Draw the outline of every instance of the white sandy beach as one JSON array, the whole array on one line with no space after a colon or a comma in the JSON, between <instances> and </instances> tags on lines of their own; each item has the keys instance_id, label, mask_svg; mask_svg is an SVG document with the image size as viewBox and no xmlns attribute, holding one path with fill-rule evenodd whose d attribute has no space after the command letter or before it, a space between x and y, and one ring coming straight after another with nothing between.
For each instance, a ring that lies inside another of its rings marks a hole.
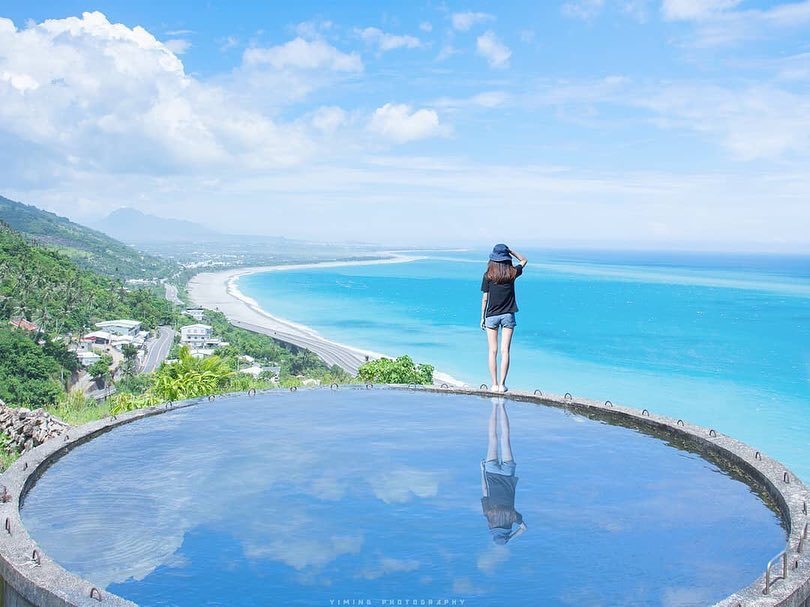
<instances>
[{"instance_id":1,"label":"white sandy beach","mask_svg":"<svg viewBox=\"0 0 810 607\"><path fill-rule=\"evenodd\" d=\"M240 277L254 273L308 269L318 267L333 267L411 262L419 258L397 254L385 259L362 261L334 261L299 264L253 267L198 274L188 282L188 291L191 301L198 307L221 311L232 324L312 351L329 365L337 365L354 375L362 364L368 360L387 356L391 356L356 348L327 339L311 328L274 316L260 307L257 302L240 291L237 282ZM459 386L463 383L446 374L437 371L433 373L435 382Z\"/></svg>"}]
</instances>

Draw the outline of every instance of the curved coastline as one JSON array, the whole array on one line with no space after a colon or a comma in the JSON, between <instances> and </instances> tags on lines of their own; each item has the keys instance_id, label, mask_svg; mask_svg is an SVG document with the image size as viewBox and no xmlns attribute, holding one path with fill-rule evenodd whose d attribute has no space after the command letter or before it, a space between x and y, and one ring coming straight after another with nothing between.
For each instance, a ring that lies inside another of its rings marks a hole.
<instances>
[{"instance_id":1,"label":"curved coastline","mask_svg":"<svg viewBox=\"0 0 810 607\"><path fill-rule=\"evenodd\" d=\"M354 375L362 364L368 360L391 356L368 350L361 349L325 338L312 328L271 314L260 306L257 301L241 292L238 286L238 279L244 276L257 273L311 269L315 268L404 263L418 260L422 257L385 253L390 256L382 259L351 261L330 261L283 265L261 266L196 274L188 283L188 293L192 302L199 307L222 312L230 322L236 326L267 335L276 339L311 351L330 365L337 365ZM464 383L445 373L434 371L434 381L438 384L444 383L463 388Z\"/></svg>"}]
</instances>

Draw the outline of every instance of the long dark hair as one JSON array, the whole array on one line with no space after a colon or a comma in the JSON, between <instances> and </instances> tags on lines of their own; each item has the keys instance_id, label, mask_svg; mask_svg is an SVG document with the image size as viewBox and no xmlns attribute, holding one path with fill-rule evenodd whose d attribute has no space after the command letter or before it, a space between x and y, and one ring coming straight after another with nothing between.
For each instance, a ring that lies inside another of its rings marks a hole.
<instances>
[{"instance_id":1,"label":"long dark hair","mask_svg":"<svg viewBox=\"0 0 810 607\"><path fill-rule=\"evenodd\" d=\"M512 507L501 505L491 507L484 512L490 528L500 527L505 528L517 523L519 524L523 519L521 514Z\"/></svg>"},{"instance_id":2,"label":"long dark hair","mask_svg":"<svg viewBox=\"0 0 810 607\"><path fill-rule=\"evenodd\" d=\"M504 284L512 282L515 280L517 271L510 261L502 262L498 262L490 260L486 271L485 276L488 280L497 284Z\"/></svg>"}]
</instances>

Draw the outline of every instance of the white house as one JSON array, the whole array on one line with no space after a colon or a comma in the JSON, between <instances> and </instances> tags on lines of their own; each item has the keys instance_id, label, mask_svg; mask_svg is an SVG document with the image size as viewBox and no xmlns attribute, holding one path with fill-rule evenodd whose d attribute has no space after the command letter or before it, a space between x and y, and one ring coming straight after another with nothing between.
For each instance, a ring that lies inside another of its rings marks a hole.
<instances>
[{"instance_id":1,"label":"white house","mask_svg":"<svg viewBox=\"0 0 810 607\"><path fill-rule=\"evenodd\" d=\"M189 346L192 349L197 349L216 348L228 344L213 336L213 327L203 324L194 324L180 328L181 335L180 344Z\"/></svg>"},{"instance_id":2,"label":"white house","mask_svg":"<svg viewBox=\"0 0 810 607\"><path fill-rule=\"evenodd\" d=\"M191 317L199 322L203 321L204 315L204 309L187 309L182 313Z\"/></svg>"},{"instance_id":3,"label":"white house","mask_svg":"<svg viewBox=\"0 0 810 607\"><path fill-rule=\"evenodd\" d=\"M118 335L125 336L135 336L139 333L141 326L141 322L132 320L119 319L117 320L98 322L95 326L102 330Z\"/></svg>"},{"instance_id":4,"label":"white house","mask_svg":"<svg viewBox=\"0 0 810 607\"><path fill-rule=\"evenodd\" d=\"M100 355L95 352L91 351L80 351L76 353L78 360L82 366L86 368L91 366L94 363L100 360Z\"/></svg>"}]
</instances>

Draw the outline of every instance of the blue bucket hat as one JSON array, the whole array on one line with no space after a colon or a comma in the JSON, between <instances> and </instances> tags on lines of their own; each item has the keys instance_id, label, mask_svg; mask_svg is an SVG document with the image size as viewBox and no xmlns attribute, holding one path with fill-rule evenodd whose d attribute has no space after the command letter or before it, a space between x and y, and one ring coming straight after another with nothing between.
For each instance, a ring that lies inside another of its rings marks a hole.
<instances>
[{"instance_id":1,"label":"blue bucket hat","mask_svg":"<svg viewBox=\"0 0 810 607\"><path fill-rule=\"evenodd\" d=\"M504 244L497 244L493 247L493 251L489 256L489 260L498 262L511 261L511 256L509 253L509 248Z\"/></svg>"}]
</instances>

